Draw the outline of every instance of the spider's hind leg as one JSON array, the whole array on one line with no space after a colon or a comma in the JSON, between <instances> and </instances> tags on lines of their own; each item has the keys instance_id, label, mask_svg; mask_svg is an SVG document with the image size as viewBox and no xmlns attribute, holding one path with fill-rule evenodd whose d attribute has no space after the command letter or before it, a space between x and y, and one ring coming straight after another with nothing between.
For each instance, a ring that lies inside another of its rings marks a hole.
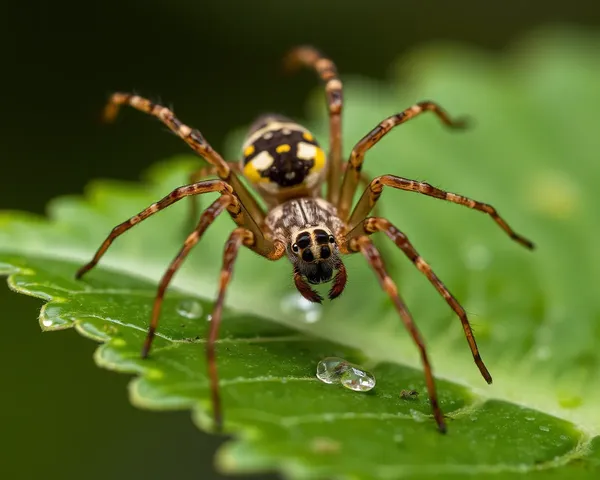
<instances>
[{"instance_id":1,"label":"spider's hind leg","mask_svg":"<svg viewBox=\"0 0 600 480\"><path fill-rule=\"evenodd\" d=\"M342 162L342 137L341 116L343 105L343 88L342 83L338 76L337 69L333 62L316 49L310 46L300 46L290 51L285 60L288 68L292 69L302 66L314 68L325 85L329 116L329 149L327 175L327 199L332 203L337 204L339 193L339 185Z\"/></svg>"}]
</instances>

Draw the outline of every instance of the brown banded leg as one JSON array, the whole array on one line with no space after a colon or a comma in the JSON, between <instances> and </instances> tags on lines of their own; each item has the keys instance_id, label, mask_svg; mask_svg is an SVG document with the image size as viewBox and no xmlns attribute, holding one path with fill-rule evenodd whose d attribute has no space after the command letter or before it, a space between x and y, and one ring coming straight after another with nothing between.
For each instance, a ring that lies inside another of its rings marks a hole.
<instances>
[{"instance_id":1,"label":"brown banded leg","mask_svg":"<svg viewBox=\"0 0 600 480\"><path fill-rule=\"evenodd\" d=\"M217 169L214 165L205 165L190 173L188 183L191 184L204 180L208 177L213 176L218 176ZM201 200L196 196L190 196L190 211L189 215L192 226L197 221L198 213L201 208ZM239 164L236 162L227 162L232 171L239 173Z\"/></svg>"},{"instance_id":2,"label":"brown banded leg","mask_svg":"<svg viewBox=\"0 0 600 480\"><path fill-rule=\"evenodd\" d=\"M327 201L337 205L339 194L339 184L342 162L342 139L341 114L343 106L343 90L342 83L339 78L335 64L329 59L325 57L317 50L309 46L302 46L294 49L287 55L286 62L291 69L301 66L315 69L325 85L329 114L329 126L330 134L327 177Z\"/></svg>"},{"instance_id":3,"label":"brown banded leg","mask_svg":"<svg viewBox=\"0 0 600 480\"><path fill-rule=\"evenodd\" d=\"M424 370L426 383L433 414L440 432L445 433L446 427L441 409L439 405L431 366L423 339L406 306L399 295L395 283L387 273L381 257L378 251L368 237L364 236L358 236L349 240L346 247L349 251L357 252L359 251L364 255L377 277L381 286L391 299L404 325L408 331L419 350Z\"/></svg>"},{"instance_id":4,"label":"brown banded leg","mask_svg":"<svg viewBox=\"0 0 600 480\"><path fill-rule=\"evenodd\" d=\"M191 250L198 242L206 230L223 211L232 205L237 205L239 209L239 201L232 195L226 194L214 201L203 213L198 224L194 230L186 239L183 246L168 267L160 281L154 302L149 326L147 334L142 350L141 356L145 359L148 355L158 326L161 308L166 290L174 274L179 268Z\"/></svg>"},{"instance_id":5,"label":"brown banded leg","mask_svg":"<svg viewBox=\"0 0 600 480\"><path fill-rule=\"evenodd\" d=\"M338 207L338 213L342 220L347 220L356 190L360 173L366 152L376 144L384 136L395 127L402 124L424 112L432 112L446 125L453 128L464 128L467 123L463 120L452 120L444 110L438 104L428 101L420 102L398 114L389 117L384 120L356 144L351 153L348 162L348 167L345 172L343 179Z\"/></svg>"},{"instance_id":6,"label":"brown banded leg","mask_svg":"<svg viewBox=\"0 0 600 480\"><path fill-rule=\"evenodd\" d=\"M161 121L172 131L185 141L191 148L208 162L215 167L218 175L222 179L227 179L229 175L230 169L227 163L212 147L204 138L199 131L186 125L176 118L173 112L168 108L137 95L126 93L117 92L112 95L104 110L104 119L111 122L118 114L121 105L129 105L136 109L156 117Z\"/></svg>"},{"instance_id":7,"label":"brown banded leg","mask_svg":"<svg viewBox=\"0 0 600 480\"><path fill-rule=\"evenodd\" d=\"M412 262L420 272L424 274L436 289L458 316L462 324L465 335L472 353L473 358L487 384L492 384L492 378L480 355L472 329L464 309L432 270L430 266L418 253L405 234L400 231L386 219L375 217L366 219L345 237L348 239L365 235L370 235L377 232L382 232L388 236L403 252Z\"/></svg>"},{"instance_id":8,"label":"brown banded leg","mask_svg":"<svg viewBox=\"0 0 600 480\"><path fill-rule=\"evenodd\" d=\"M240 249L243 245L252 249L255 245L255 234L244 228L236 228L231 234L225 246L223 258L223 263L220 276L218 297L212 311L209 335L207 340L206 349L206 355L209 378L214 421L216 429L220 431L222 427L222 416L221 401L219 391L219 381L216 363L215 346L218 336L219 328L221 320L226 291L233 273L234 264ZM285 252L285 245L277 243L273 245L274 249L265 256L271 260L276 260L281 258Z\"/></svg>"},{"instance_id":9,"label":"brown banded leg","mask_svg":"<svg viewBox=\"0 0 600 480\"><path fill-rule=\"evenodd\" d=\"M104 110L104 117L106 121L112 121L118 113L121 105L127 105L158 118L172 131L185 141L196 153L214 167L218 177L229 182L244 205L245 209L261 224L264 220L265 214L257 202L220 154L208 143L199 130L191 128L180 121L169 108L154 103L147 99L137 95L119 92L112 95Z\"/></svg>"},{"instance_id":10,"label":"brown banded leg","mask_svg":"<svg viewBox=\"0 0 600 480\"><path fill-rule=\"evenodd\" d=\"M77 271L76 278L80 278L95 266L110 246L115 239L137 224L158 212L187 196L197 195L207 193L218 192L224 195L231 195L233 192L232 186L221 180L210 180L194 184L177 188L158 202L154 203L128 220L113 228L113 229L96 252L92 260ZM238 201L228 204L228 209L235 222L241 224L242 220L242 215L241 208Z\"/></svg>"},{"instance_id":11,"label":"brown banded leg","mask_svg":"<svg viewBox=\"0 0 600 480\"><path fill-rule=\"evenodd\" d=\"M499 214L493 206L456 194L439 189L425 182L420 182L392 175L383 175L372 180L368 187L359 200L348 222L348 231L360 224L373 208L378 200L385 186L407 191L411 191L465 206L469 208L483 212L487 214L514 240L520 244L530 249L534 249L534 244L529 240L515 232Z\"/></svg>"}]
</instances>

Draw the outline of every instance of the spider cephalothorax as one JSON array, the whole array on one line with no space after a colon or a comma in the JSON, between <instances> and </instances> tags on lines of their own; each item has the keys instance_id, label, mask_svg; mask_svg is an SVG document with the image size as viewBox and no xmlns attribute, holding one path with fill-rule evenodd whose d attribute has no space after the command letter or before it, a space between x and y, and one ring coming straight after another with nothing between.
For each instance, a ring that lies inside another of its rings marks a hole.
<instances>
[{"instance_id":1,"label":"spider cephalothorax","mask_svg":"<svg viewBox=\"0 0 600 480\"><path fill-rule=\"evenodd\" d=\"M153 214L183 198L212 192L221 194L201 215L197 225L161 279L155 300L149 329L142 351L142 358L148 355L158 324L161 304L167 287L173 275L212 222L226 210L237 226L230 235L224 249L218 296L213 310L206 351L214 417L217 428L221 428L222 418L215 350L225 295L239 250L244 246L270 260L278 260L287 255L292 264L294 284L303 296L314 303L323 299L310 285L332 281L329 299L340 296L346 284L346 270L339 255L359 253L365 257L419 350L424 368L427 388L434 417L440 431L446 430L442 412L438 404L435 384L425 345L417 328L370 237L379 232L385 234L429 280L459 317L475 362L486 381L491 384L492 379L481 358L465 311L401 231L382 216L370 216L384 188L411 191L465 206L486 213L514 240L529 248L534 248L532 243L512 230L491 205L433 187L429 184L393 175L383 175L368 181L361 172L366 152L395 127L427 111L432 112L448 127L461 127L462 123L449 118L443 109L433 102L420 102L382 121L354 146L344 169L342 165L341 136L342 86L333 63L311 47L299 47L291 52L288 58L290 66L304 65L315 68L325 85L329 114L329 151L327 156L307 129L285 117L271 114L259 117L252 125L242 148L243 155L239 163L226 162L208 143L200 132L180 122L169 109L137 95L118 93L113 95L105 111L106 119L113 119L121 105L128 105L157 117L211 165L191 174L189 185L179 187L162 199L113 229L92 259L76 273L78 278L95 266L115 238ZM269 207L265 211L240 179L241 172ZM352 207L359 180L367 186L358 202ZM327 186L326 196L321 196L324 181ZM217 175L219 179L206 180L209 175ZM192 218L198 218L192 209Z\"/></svg>"},{"instance_id":2,"label":"spider cephalothorax","mask_svg":"<svg viewBox=\"0 0 600 480\"><path fill-rule=\"evenodd\" d=\"M300 293L307 299L314 302L322 302L322 297L307 284L317 285L335 280L328 295L331 300L341 294L346 284L346 271L340 256L340 249L336 237L342 226L335 209L331 204L320 198L313 198L309 197L289 200L276 207L267 215L266 224L273 233L274 237L279 239L285 244L288 257L293 266L295 284Z\"/></svg>"}]
</instances>

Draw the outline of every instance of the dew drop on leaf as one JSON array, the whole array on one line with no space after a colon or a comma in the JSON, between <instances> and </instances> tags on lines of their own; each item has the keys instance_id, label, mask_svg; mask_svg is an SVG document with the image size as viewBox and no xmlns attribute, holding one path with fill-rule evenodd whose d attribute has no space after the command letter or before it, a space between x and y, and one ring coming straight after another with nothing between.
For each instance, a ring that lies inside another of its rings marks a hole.
<instances>
[{"instance_id":1,"label":"dew drop on leaf","mask_svg":"<svg viewBox=\"0 0 600 480\"><path fill-rule=\"evenodd\" d=\"M199 302L189 299L180 301L177 307L177 313L183 317L190 319L195 319L200 318L203 312L202 307Z\"/></svg>"},{"instance_id":2,"label":"dew drop on leaf","mask_svg":"<svg viewBox=\"0 0 600 480\"><path fill-rule=\"evenodd\" d=\"M547 426L540 425L539 428L539 430L546 432L549 432L550 430L551 429Z\"/></svg>"},{"instance_id":3,"label":"dew drop on leaf","mask_svg":"<svg viewBox=\"0 0 600 480\"><path fill-rule=\"evenodd\" d=\"M344 387L354 391L363 392L371 390L375 386L376 382L375 377L371 373L356 365L352 364L341 358L337 357L328 357L318 362L316 376L323 382L328 384L341 383Z\"/></svg>"},{"instance_id":4,"label":"dew drop on leaf","mask_svg":"<svg viewBox=\"0 0 600 480\"><path fill-rule=\"evenodd\" d=\"M349 366L341 375L340 381L343 386L353 391L364 392L368 391L375 387L376 381L374 376L369 372L353 366Z\"/></svg>"},{"instance_id":5,"label":"dew drop on leaf","mask_svg":"<svg viewBox=\"0 0 600 480\"><path fill-rule=\"evenodd\" d=\"M44 319L43 321L42 319L42 323L44 327L51 327L53 324L52 320L48 319Z\"/></svg>"},{"instance_id":6,"label":"dew drop on leaf","mask_svg":"<svg viewBox=\"0 0 600 480\"><path fill-rule=\"evenodd\" d=\"M344 359L337 357L327 357L319 362L317 366L317 371L316 375L318 379L327 384L340 383L342 374L349 364Z\"/></svg>"}]
</instances>

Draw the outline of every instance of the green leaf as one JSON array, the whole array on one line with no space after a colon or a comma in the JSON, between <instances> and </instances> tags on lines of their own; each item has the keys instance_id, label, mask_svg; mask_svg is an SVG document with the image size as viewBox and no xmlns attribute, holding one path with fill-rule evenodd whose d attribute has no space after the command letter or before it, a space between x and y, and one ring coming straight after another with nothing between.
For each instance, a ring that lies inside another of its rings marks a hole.
<instances>
[{"instance_id":1,"label":"green leaf","mask_svg":"<svg viewBox=\"0 0 600 480\"><path fill-rule=\"evenodd\" d=\"M493 204L517 231L531 238L539 248L531 253L509 240L488 217L465 208L405 192L385 191L381 212L402 229L470 314L483 356L495 380L487 387L474 365L457 318L431 286L401 254L379 239L402 293L426 339L438 381L442 407L448 418L448 435L439 435L432 420L417 352L369 268L358 254L347 259L349 286L341 298L309 313L294 304L296 297L287 260L271 264L248 251L242 252L234 275L218 347L218 366L222 383L226 431L235 437L217 455L221 470L231 472L278 470L293 478L337 478L380 479L491 474L513 478L516 474L596 478L600 470L600 349L600 307L597 291L600 274L600 252L597 247L600 164L596 112L600 110L600 60L589 53L599 51L600 39L570 32L538 34L501 59L460 48L430 47L400 62L402 80L386 84L346 77L344 129L346 151L383 118L423 98L435 99L454 115L467 113L477 121L474 129L462 134L445 131L434 118L425 116L392 132L367 155L365 170L371 175L394 172ZM0 213L0 273L7 274L10 288L45 300L39 320L45 332L74 327L83 335L102 343L94 355L99 366L136 375L129 390L133 404L150 409L191 409L199 428L211 428L203 346L225 238L232 225L228 217L217 220L178 274L164 304L158 336L149 360L139 358L158 279L186 236L186 202L163 211L117 240L97 268L81 281L73 280L74 271L89 259L111 228L183 183L197 160L185 156L153 167L142 185L99 180L88 187L85 198L63 197L50 203L47 219L20 212ZM366 394L319 382L314 375L319 359L337 355L362 364L376 375L377 387ZM312 129L326 139L321 90L313 102ZM402 388L420 391L417 399L399 398ZM237 156L238 132L232 136L232 153Z\"/></svg>"}]
</instances>

